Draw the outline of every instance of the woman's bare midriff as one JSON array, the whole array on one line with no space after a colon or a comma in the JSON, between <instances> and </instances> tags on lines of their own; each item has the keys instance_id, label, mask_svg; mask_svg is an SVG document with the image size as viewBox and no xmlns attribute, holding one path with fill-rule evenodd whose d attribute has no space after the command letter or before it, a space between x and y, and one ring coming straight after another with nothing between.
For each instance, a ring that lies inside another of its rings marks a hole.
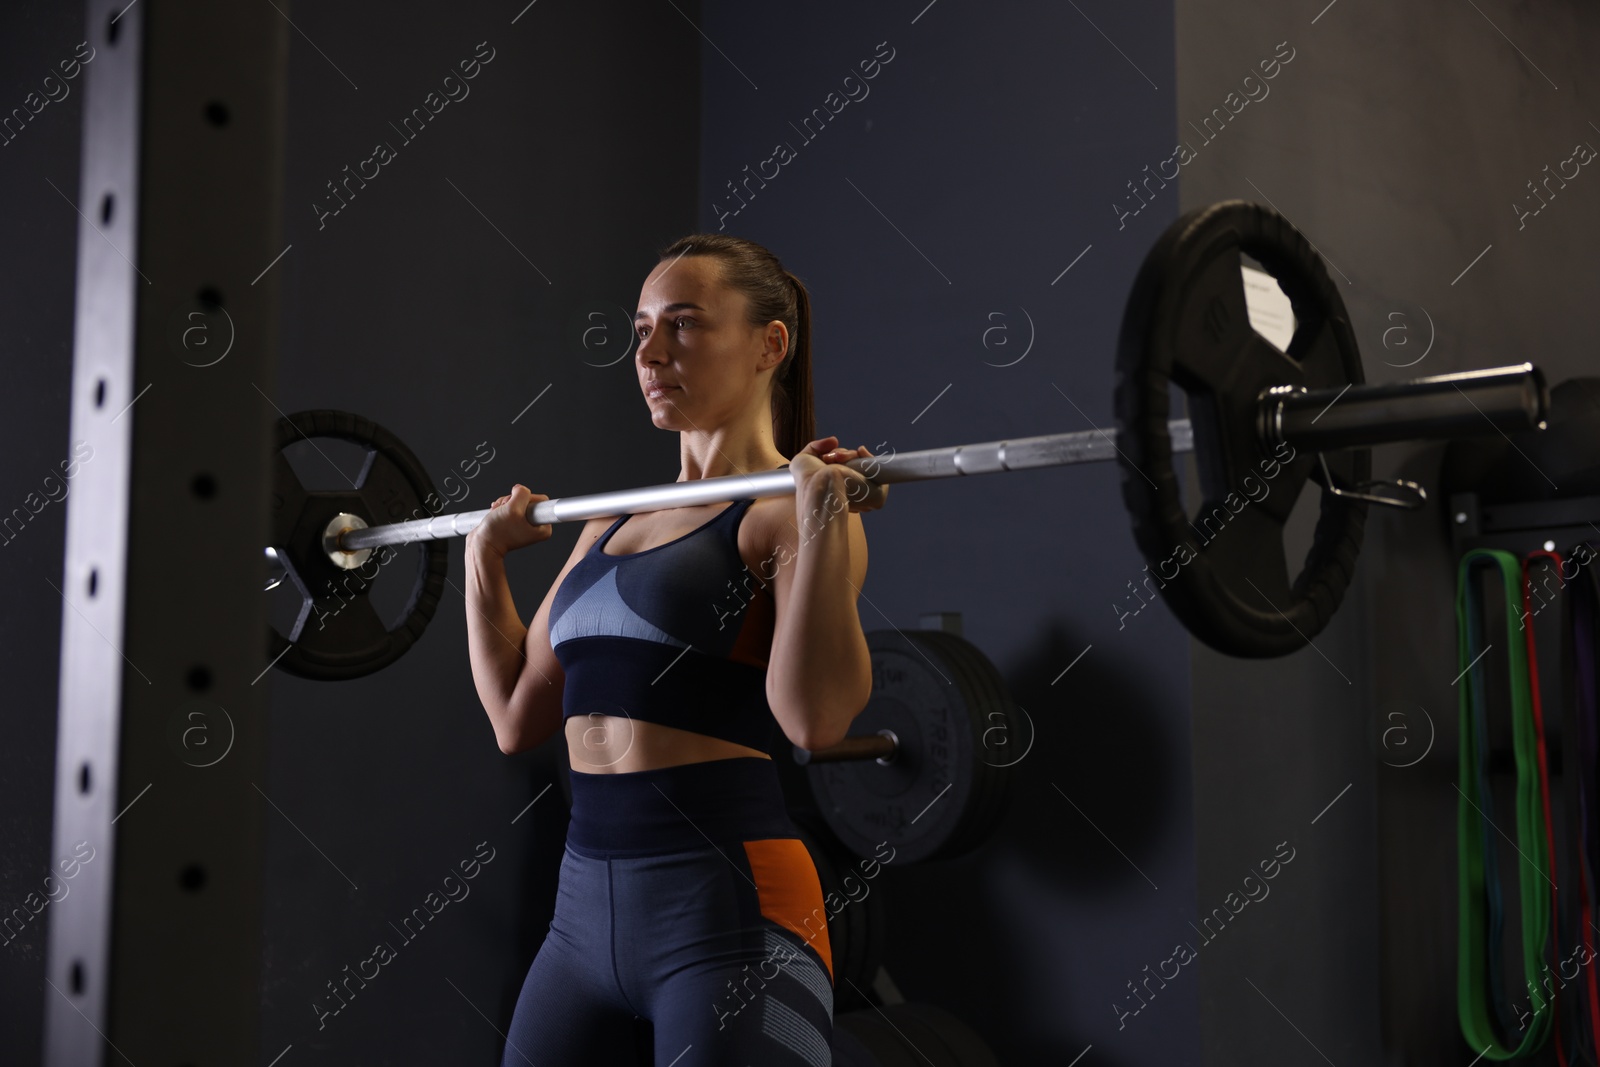
<instances>
[{"instance_id":1,"label":"woman's bare midriff","mask_svg":"<svg viewBox=\"0 0 1600 1067\"><path fill-rule=\"evenodd\" d=\"M770 758L768 754L747 746L675 728L628 718L591 713L587 716L575 716L565 721L564 728L572 770L582 773L623 773L742 756Z\"/></svg>"}]
</instances>

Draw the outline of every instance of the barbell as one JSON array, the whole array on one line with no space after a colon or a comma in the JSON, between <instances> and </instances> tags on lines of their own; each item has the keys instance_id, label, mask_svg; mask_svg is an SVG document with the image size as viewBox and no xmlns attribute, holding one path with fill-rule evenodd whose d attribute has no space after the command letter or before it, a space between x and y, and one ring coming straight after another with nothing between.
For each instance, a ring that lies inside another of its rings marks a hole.
<instances>
[{"instance_id":1,"label":"barbell","mask_svg":"<svg viewBox=\"0 0 1600 1067\"><path fill-rule=\"evenodd\" d=\"M1426 493L1412 481L1372 482L1368 445L1543 428L1550 399L1543 376L1531 362L1373 386L1364 384L1359 351L1340 295L1311 244L1274 210L1242 201L1227 201L1188 213L1171 225L1145 257L1124 310L1116 360L1116 430L1094 429L859 458L847 464L875 484L891 484L1117 460L1124 499L1152 582L1192 634L1218 651L1245 658L1285 655L1303 647L1329 623L1351 581L1368 505L1419 508ZM269 587L290 580L303 600L289 635L270 632L268 655L284 671L323 680L359 677L394 662L421 635L441 596L448 560L439 542L471 533L489 510L433 515L435 494L421 463L395 436L369 420L338 411L311 411L285 417L278 424L272 547L268 548ZM544 524L795 493L793 475L781 469L552 499L529 506L528 522ZM289 444L318 437L336 437L370 449L361 477L350 490L307 490L282 454ZM1253 328L1245 295L1243 256L1252 257L1278 284L1293 310L1295 331L1282 351ZM422 545L406 607L392 627L380 621L368 597L373 578L400 545ZM1293 573L1285 556L1284 527L1308 480L1322 487L1319 518L1303 566ZM1174 455L1194 452L1202 497L1192 517L1184 505ZM1191 419L1170 419L1169 383L1184 390Z\"/></svg>"}]
</instances>

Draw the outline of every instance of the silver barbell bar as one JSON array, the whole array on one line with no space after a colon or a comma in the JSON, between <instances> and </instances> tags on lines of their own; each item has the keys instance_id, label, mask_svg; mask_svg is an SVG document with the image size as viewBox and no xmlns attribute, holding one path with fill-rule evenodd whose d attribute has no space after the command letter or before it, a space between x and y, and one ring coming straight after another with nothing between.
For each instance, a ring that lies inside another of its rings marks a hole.
<instances>
[{"instance_id":1,"label":"silver barbell bar","mask_svg":"<svg viewBox=\"0 0 1600 1067\"><path fill-rule=\"evenodd\" d=\"M1530 362L1517 365L1431 377L1407 382L1309 390L1300 387L1267 389L1258 399L1257 433L1269 448L1281 441L1312 452L1371 444L1543 427L1549 398L1542 375ZM858 458L844 464L878 485L1106 461L1116 456L1115 430L1089 430ZM792 472L779 469L552 499L530 507L527 521L537 525L795 493ZM323 542L331 560L343 568L360 566L375 547L466 536L490 514L489 508L371 527L355 516L340 515L330 523ZM1167 424L1174 454L1194 451L1191 421L1172 420Z\"/></svg>"},{"instance_id":2,"label":"silver barbell bar","mask_svg":"<svg viewBox=\"0 0 1600 1067\"><path fill-rule=\"evenodd\" d=\"M1115 454L1115 430L1090 430L858 458L841 465L862 473L872 484L889 484L1112 460ZM788 469L776 469L553 499L536 503L529 510L528 522L538 525L752 498L788 495L795 493L794 478ZM489 508L391 524L346 529L336 536L330 548L352 553L381 546L466 536L490 514ZM1192 431L1188 419L1168 422L1175 453L1192 451Z\"/></svg>"}]
</instances>

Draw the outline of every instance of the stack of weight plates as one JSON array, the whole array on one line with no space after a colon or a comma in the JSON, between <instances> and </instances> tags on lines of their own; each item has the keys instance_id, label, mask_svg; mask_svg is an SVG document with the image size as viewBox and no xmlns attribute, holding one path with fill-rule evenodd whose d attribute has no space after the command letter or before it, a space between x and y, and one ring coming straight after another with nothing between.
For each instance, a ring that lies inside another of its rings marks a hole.
<instances>
[{"instance_id":1,"label":"stack of weight plates","mask_svg":"<svg viewBox=\"0 0 1600 1067\"><path fill-rule=\"evenodd\" d=\"M1010 767L1024 739L1018 738L1011 705L998 671L974 644L946 632L887 630L866 634L873 665L873 691L868 703L849 729L852 737L891 731L898 741L898 752L887 767L875 760L814 762L806 769L820 815L843 844L861 858L888 856L891 847L895 866L955 857L979 847L992 833L1009 803Z\"/></svg>"}]
</instances>

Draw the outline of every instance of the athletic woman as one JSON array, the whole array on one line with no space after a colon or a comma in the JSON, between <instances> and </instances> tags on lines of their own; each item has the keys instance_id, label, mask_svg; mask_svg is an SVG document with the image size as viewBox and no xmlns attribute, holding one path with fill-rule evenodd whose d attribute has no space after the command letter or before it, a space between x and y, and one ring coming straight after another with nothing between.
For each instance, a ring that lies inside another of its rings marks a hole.
<instances>
[{"instance_id":1,"label":"athletic woman","mask_svg":"<svg viewBox=\"0 0 1600 1067\"><path fill-rule=\"evenodd\" d=\"M553 528L526 522L527 506L548 498L516 484L467 539L469 643L475 686L504 753L524 752L562 730L571 764L572 809L551 928L527 975L508 1031L504 1065L637 1064L635 1022L649 1020L656 1067L828 1065L832 1029L833 967L817 873L789 818L769 750L777 728L793 744L815 749L841 740L871 694L870 657L855 606L868 564L860 511L880 508L888 491L840 464L871 453L838 448L837 438L812 439L809 296L765 247L723 234L682 238L662 252L638 299L635 369L654 426L679 432L680 482L788 467L797 480L795 496L749 499L590 520L530 624L522 625L503 566L507 552L550 538Z\"/></svg>"}]
</instances>

